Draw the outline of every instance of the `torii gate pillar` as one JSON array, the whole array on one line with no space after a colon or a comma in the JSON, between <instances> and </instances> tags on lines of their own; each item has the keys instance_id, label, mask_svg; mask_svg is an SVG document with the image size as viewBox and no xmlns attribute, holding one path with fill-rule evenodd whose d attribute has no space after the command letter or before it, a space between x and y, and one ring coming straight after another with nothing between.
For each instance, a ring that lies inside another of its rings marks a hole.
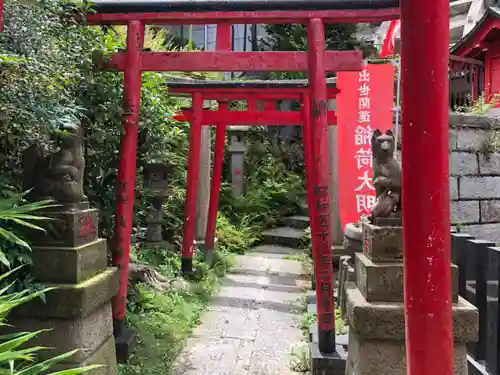
<instances>
[{"instance_id":1,"label":"torii gate pillar","mask_svg":"<svg viewBox=\"0 0 500 375\"><path fill-rule=\"evenodd\" d=\"M404 291L406 322L406 354L408 375L452 375L454 371L450 269L450 229L448 151L448 65L449 31L449 0L401 0L402 80L402 178L403 190L402 205L403 209Z\"/></svg>"}]
</instances>

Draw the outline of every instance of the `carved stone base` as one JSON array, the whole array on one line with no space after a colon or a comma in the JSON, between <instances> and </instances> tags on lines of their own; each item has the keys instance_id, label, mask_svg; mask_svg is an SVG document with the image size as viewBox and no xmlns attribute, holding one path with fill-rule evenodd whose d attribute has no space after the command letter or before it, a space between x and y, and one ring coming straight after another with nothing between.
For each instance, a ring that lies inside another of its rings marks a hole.
<instances>
[{"instance_id":1,"label":"carved stone base","mask_svg":"<svg viewBox=\"0 0 500 375\"><path fill-rule=\"evenodd\" d=\"M394 262L386 263L374 262L364 253L355 253L356 284L364 298L369 302L404 302L403 289L403 264ZM458 302L458 267L455 265L451 265L452 297L452 303Z\"/></svg>"},{"instance_id":2,"label":"carved stone base","mask_svg":"<svg viewBox=\"0 0 500 375\"><path fill-rule=\"evenodd\" d=\"M108 340L113 337L113 329L111 313L111 304L107 303L86 316L73 319L48 318L44 319L36 318L25 318L9 319L9 323L13 326L13 331L27 331L32 332L43 329L47 330L30 341L30 346L44 346L50 349L40 351L38 355L40 360L45 360L64 353L77 349L80 351L65 361L69 364L78 364L84 362Z\"/></svg>"},{"instance_id":3,"label":"carved stone base","mask_svg":"<svg viewBox=\"0 0 500 375\"><path fill-rule=\"evenodd\" d=\"M40 352L41 360L76 349L81 349L78 353L56 366L55 370L61 370L91 364L101 364L107 366L88 373L94 375L117 375L115 344L111 314L111 306L110 299L116 293L118 286L118 276L117 269L112 268L98 274L91 278L78 284L52 284L59 288L46 293L47 304L38 299L30 302L13 311L8 321L13 327L3 327L2 333L25 331L34 331L48 329L30 343L55 349Z\"/></svg>"},{"instance_id":4,"label":"carved stone base","mask_svg":"<svg viewBox=\"0 0 500 375\"><path fill-rule=\"evenodd\" d=\"M56 371L60 371L71 368L90 365L101 365L105 366L90 371L85 374L90 375L114 375L118 374L117 361L116 363L115 341L112 336L107 340L87 359L77 364L64 363L56 365L50 370Z\"/></svg>"},{"instance_id":5,"label":"carved stone base","mask_svg":"<svg viewBox=\"0 0 500 375\"><path fill-rule=\"evenodd\" d=\"M34 273L36 281L44 287L55 287L45 293L45 302L39 298L30 301L13 310L8 319L16 331L35 331L49 329L33 340L32 344L54 349L39 352L41 361L79 348L78 353L55 366L57 371L92 364L100 364L106 366L89 372L92 375L117 375L115 344L111 307L111 300L118 290L119 284L119 268L107 267L107 244L105 239L98 239L98 210L90 209L87 202L82 202L72 207L63 207L58 211L53 208L42 211L43 216L54 219L42 222L47 234L38 232L35 237L29 237L33 245ZM2 327L3 332L13 328Z\"/></svg>"},{"instance_id":6,"label":"carved stone base","mask_svg":"<svg viewBox=\"0 0 500 375\"><path fill-rule=\"evenodd\" d=\"M93 311L103 304L111 300L117 291L119 284L118 268L110 267L89 279L77 284L53 284L45 283L41 286L48 287L52 286L58 288L46 293L46 304L40 299L36 299L18 307L11 313L18 317L62 318L63 319L85 316Z\"/></svg>"},{"instance_id":7,"label":"carved stone base","mask_svg":"<svg viewBox=\"0 0 500 375\"><path fill-rule=\"evenodd\" d=\"M95 275L107 266L107 247L106 240L101 239L76 247L48 247L32 246L33 270L33 274L38 282L45 282L71 284L77 284Z\"/></svg>"},{"instance_id":8,"label":"carved stone base","mask_svg":"<svg viewBox=\"0 0 500 375\"><path fill-rule=\"evenodd\" d=\"M46 230L46 234L39 231L33 232L30 236L31 241L39 246L49 247L76 247L98 240L98 210L89 208L83 209L61 209L59 210L52 208L51 211L43 211L39 214L52 219L38 223L38 225Z\"/></svg>"},{"instance_id":9,"label":"carved stone base","mask_svg":"<svg viewBox=\"0 0 500 375\"><path fill-rule=\"evenodd\" d=\"M405 344L404 340L396 341L365 339L360 338L355 334L351 334L349 341L349 353L347 362L345 375L374 375L378 374L391 375L406 375ZM467 358L466 345L462 343L454 343L455 375L468 375L467 366Z\"/></svg>"},{"instance_id":10,"label":"carved stone base","mask_svg":"<svg viewBox=\"0 0 500 375\"><path fill-rule=\"evenodd\" d=\"M405 326L404 307L403 303L367 302L359 290L347 288L347 313L350 325L349 332L349 348L345 375L373 375L377 374L392 375L406 375L405 344ZM458 303L453 306L453 331L455 346L455 375L467 375L466 343L476 341L478 333L478 313L476 308L464 299L459 298Z\"/></svg>"},{"instance_id":11,"label":"carved stone base","mask_svg":"<svg viewBox=\"0 0 500 375\"><path fill-rule=\"evenodd\" d=\"M363 238L363 251L373 262L402 262L402 227L383 226L378 226L365 222L362 224Z\"/></svg>"}]
</instances>

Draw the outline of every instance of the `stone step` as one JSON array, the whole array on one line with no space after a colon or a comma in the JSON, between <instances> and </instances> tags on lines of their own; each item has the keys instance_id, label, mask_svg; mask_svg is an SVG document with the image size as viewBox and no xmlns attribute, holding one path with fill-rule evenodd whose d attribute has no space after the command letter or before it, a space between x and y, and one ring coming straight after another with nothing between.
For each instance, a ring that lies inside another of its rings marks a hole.
<instances>
[{"instance_id":1,"label":"stone step","mask_svg":"<svg viewBox=\"0 0 500 375\"><path fill-rule=\"evenodd\" d=\"M287 227L277 227L263 232L263 244L285 246L283 247L299 248L300 246L302 237L307 233L303 230Z\"/></svg>"},{"instance_id":2,"label":"stone step","mask_svg":"<svg viewBox=\"0 0 500 375\"><path fill-rule=\"evenodd\" d=\"M270 258L282 258L288 255L301 255L303 252L303 250L295 248L275 245L267 245L259 245L252 248L247 252L248 255L257 254L269 257Z\"/></svg>"},{"instance_id":3,"label":"stone step","mask_svg":"<svg viewBox=\"0 0 500 375\"><path fill-rule=\"evenodd\" d=\"M285 217L282 221L285 226L298 229L307 229L310 225L310 221L308 216L301 216L297 215L295 216Z\"/></svg>"}]
</instances>

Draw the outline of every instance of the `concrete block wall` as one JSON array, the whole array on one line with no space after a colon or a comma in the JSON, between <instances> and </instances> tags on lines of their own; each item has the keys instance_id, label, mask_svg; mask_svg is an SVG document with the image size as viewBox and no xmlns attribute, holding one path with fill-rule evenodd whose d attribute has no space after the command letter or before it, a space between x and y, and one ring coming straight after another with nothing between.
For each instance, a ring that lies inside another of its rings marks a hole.
<instances>
[{"instance_id":1,"label":"concrete block wall","mask_svg":"<svg viewBox=\"0 0 500 375\"><path fill-rule=\"evenodd\" d=\"M500 118L481 115L474 115L451 113L450 118L449 156L450 164L450 191L452 224L460 226L462 230L478 238L485 239L500 243Z\"/></svg>"}]
</instances>

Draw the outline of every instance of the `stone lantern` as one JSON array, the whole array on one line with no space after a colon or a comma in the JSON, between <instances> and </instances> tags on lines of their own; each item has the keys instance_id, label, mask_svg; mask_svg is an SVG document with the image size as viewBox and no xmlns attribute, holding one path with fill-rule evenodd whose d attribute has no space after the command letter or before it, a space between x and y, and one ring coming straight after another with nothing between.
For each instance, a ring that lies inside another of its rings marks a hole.
<instances>
[{"instance_id":1,"label":"stone lantern","mask_svg":"<svg viewBox=\"0 0 500 375\"><path fill-rule=\"evenodd\" d=\"M231 178L233 195L235 197L242 196L245 190L244 181L245 181L244 168L244 156L247 149L245 141L245 133L249 130L250 126L232 126L228 127L229 147L229 151L231 156L230 161Z\"/></svg>"},{"instance_id":2,"label":"stone lantern","mask_svg":"<svg viewBox=\"0 0 500 375\"><path fill-rule=\"evenodd\" d=\"M146 223L147 227L145 239L145 244L159 246L169 246L170 244L163 240L162 230L163 232L164 214L163 205L165 198L170 194L169 183L169 178L171 171L171 166L165 162L150 162L145 165L143 174L144 186L147 195L151 204L148 208L146 216Z\"/></svg>"}]
</instances>

